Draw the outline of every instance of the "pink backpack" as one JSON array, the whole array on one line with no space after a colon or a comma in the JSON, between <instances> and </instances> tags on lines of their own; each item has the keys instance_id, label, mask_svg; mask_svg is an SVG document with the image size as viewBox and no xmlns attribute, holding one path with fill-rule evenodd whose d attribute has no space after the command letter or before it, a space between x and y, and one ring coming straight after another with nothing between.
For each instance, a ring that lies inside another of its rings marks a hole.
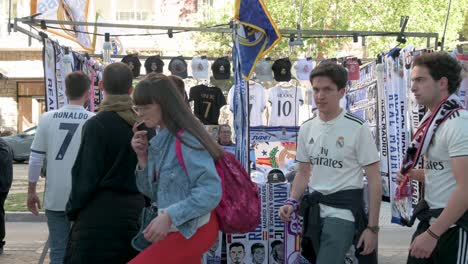
<instances>
[{"instance_id":1,"label":"pink backpack","mask_svg":"<svg viewBox=\"0 0 468 264\"><path fill-rule=\"evenodd\" d=\"M249 232L255 230L260 222L260 200L257 185L252 182L249 175L233 154L229 152L225 152L223 156L215 163L217 172L220 177L222 186L222 198L215 211L219 221L220 230L225 233L229 233L240 234ZM184 163L180 138L183 131L181 130L176 138L176 155L179 162L183 168L186 174L188 173Z\"/></svg>"}]
</instances>

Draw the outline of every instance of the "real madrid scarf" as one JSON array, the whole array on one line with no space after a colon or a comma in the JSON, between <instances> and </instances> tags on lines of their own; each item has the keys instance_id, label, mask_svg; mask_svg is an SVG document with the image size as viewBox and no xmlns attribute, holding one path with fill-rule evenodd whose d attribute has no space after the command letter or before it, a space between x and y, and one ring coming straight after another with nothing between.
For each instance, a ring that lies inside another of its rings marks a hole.
<instances>
[{"instance_id":1,"label":"real madrid scarf","mask_svg":"<svg viewBox=\"0 0 468 264\"><path fill-rule=\"evenodd\" d=\"M401 173L406 176L418 163L422 154L426 153L431 141L439 126L451 116L454 112L463 108L460 100L457 95L453 94L440 102L434 110L435 111L426 113L421 121L421 125L415 133L411 142L406 152L401 169ZM409 189L407 185L410 177L406 177L404 182L396 189L396 199L409 196Z\"/></svg>"}]
</instances>

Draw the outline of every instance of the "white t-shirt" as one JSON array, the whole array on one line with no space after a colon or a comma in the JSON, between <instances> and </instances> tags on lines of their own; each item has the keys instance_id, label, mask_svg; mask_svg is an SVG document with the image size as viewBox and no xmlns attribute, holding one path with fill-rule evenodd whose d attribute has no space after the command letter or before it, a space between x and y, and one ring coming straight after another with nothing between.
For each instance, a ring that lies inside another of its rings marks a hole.
<instances>
[{"instance_id":1,"label":"white t-shirt","mask_svg":"<svg viewBox=\"0 0 468 264\"><path fill-rule=\"evenodd\" d=\"M35 137L32 143L31 150L33 152L45 154L47 161L47 173L44 197L44 208L50 210L59 211L63 211L68 200L71 189L71 169L74 164L80 144L82 126L86 120L94 116L94 113L85 110L82 106L70 105L66 105L58 110L44 113L41 118L38 125Z\"/></svg>"},{"instance_id":2,"label":"white t-shirt","mask_svg":"<svg viewBox=\"0 0 468 264\"><path fill-rule=\"evenodd\" d=\"M265 88L261 85L257 83L253 84L249 84L249 100L250 122L249 126L261 126L264 124L263 119L263 113L265 109L266 105L265 94ZM234 89L234 85L230 90L228 94L228 103L230 107L231 112L234 112L233 106L234 107L233 103L234 97L233 98Z\"/></svg>"},{"instance_id":3,"label":"white t-shirt","mask_svg":"<svg viewBox=\"0 0 468 264\"><path fill-rule=\"evenodd\" d=\"M379 161L377 149L368 126L362 120L343 110L339 116L332 120L326 122L321 120L319 116L313 118L305 122L301 127L299 132L297 150L296 160L300 162L310 162L312 166L312 173L309 184L310 191L317 191L325 195L345 190L363 188L363 167ZM336 217L354 222L354 218L350 210L338 209L320 204L321 212L321 217Z\"/></svg>"},{"instance_id":4,"label":"white t-shirt","mask_svg":"<svg viewBox=\"0 0 468 264\"><path fill-rule=\"evenodd\" d=\"M288 87L276 86L270 89L269 97L268 101L270 102L271 106L271 110L269 122L269 126L297 126L300 118L299 115L299 106L303 104L304 100L303 99L302 89L299 87Z\"/></svg>"},{"instance_id":5,"label":"white t-shirt","mask_svg":"<svg viewBox=\"0 0 468 264\"><path fill-rule=\"evenodd\" d=\"M431 209L441 208L445 208L449 199L456 187L456 181L452 171L451 158L462 156L468 156L468 111L464 110L459 110L453 114L444 122L440 126L434 135L425 157L425 199Z\"/></svg>"}]
</instances>

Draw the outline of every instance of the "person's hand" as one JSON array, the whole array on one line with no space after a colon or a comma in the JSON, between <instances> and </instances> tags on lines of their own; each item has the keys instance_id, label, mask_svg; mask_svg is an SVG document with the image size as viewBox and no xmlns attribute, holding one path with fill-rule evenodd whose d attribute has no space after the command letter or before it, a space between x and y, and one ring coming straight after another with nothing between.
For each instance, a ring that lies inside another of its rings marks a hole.
<instances>
[{"instance_id":1,"label":"person's hand","mask_svg":"<svg viewBox=\"0 0 468 264\"><path fill-rule=\"evenodd\" d=\"M362 252L359 254L363 255L367 255L370 254L375 250L377 246L378 234L377 234L366 228L362 233L358 242L357 247L358 248L362 248Z\"/></svg>"},{"instance_id":2,"label":"person's hand","mask_svg":"<svg viewBox=\"0 0 468 264\"><path fill-rule=\"evenodd\" d=\"M148 226L143 230L143 234L146 240L147 240L153 243L157 242L164 239L167 235L169 231L172 224L170 217L167 213L160 213L156 218L152 220Z\"/></svg>"},{"instance_id":3,"label":"person's hand","mask_svg":"<svg viewBox=\"0 0 468 264\"><path fill-rule=\"evenodd\" d=\"M278 213L281 220L286 221L290 221L290 217L291 215L294 211L294 207L291 205L287 204L280 207Z\"/></svg>"},{"instance_id":4,"label":"person's hand","mask_svg":"<svg viewBox=\"0 0 468 264\"><path fill-rule=\"evenodd\" d=\"M407 176L403 175L400 171L398 171L396 177L396 181L397 185L401 185L404 181L406 177ZM408 177L410 176L408 173Z\"/></svg>"},{"instance_id":5,"label":"person's hand","mask_svg":"<svg viewBox=\"0 0 468 264\"><path fill-rule=\"evenodd\" d=\"M35 192L33 193L28 193L27 202L27 207L30 212L37 216L39 213L39 209L41 209L41 203L39 198Z\"/></svg>"},{"instance_id":6,"label":"person's hand","mask_svg":"<svg viewBox=\"0 0 468 264\"><path fill-rule=\"evenodd\" d=\"M147 135L147 131L139 131L137 127L140 123L135 123L132 129L134 134L131 141L131 145L137 156L139 160L141 159L146 160L147 158L148 140Z\"/></svg>"},{"instance_id":7,"label":"person's hand","mask_svg":"<svg viewBox=\"0 0 468 264\"><path fill-rule=\"evenodd\" d=\"M437 240L431 236L426 232L424 232L416 237L412 243L410 247L410 255L416 258L429 258L431 255L434 249L437 244Z\"/></svg>"}]
</instances>

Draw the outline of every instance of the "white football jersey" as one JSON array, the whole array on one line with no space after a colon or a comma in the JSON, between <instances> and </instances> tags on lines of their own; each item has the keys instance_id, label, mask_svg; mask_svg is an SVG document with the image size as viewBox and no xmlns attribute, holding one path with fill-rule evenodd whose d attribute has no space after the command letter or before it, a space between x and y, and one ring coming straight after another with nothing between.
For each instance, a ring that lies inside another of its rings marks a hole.
<instances>
[{"instance_id":1,"label":"white football jersey","mask_svg":"<svg viewBox=\"0 0 468 264\"><path fill-rule=\"evenodd\" d=\"M265 88L261 85L257 83L249 86L249 103L250 121L249 126L261 126L264 124L263 119L263 113L266 107ZM228 102L230 106L230 110L234 113L233 105L234 96L233 98L234 86L232 86L228 94Z\"/></svg>"},{"instance_id":2,"label":"white football jersey","mask_svg":"<svg viewBox=\"0 0 468 264\"><path fill-rule=\"evenodd\" d=\"M298 87L287 88L280 86L276 86L272 88L271 87L268 101L270 102L271 106L271 110L269 122L269 126L297 126L299 121L299 106L303 104L303 98L302 89Z\"/></svg>"},{"instance_id":3,"label":"white football jersey","mask_svg":"<svg viewBox=\"0 0 468 264\"><path fill-rule=\"evenodd\" d=\"M86 120L94 116L94 113L85 110L82 106L72 105L64 105L61 109L45 113L42 116L37 127L36 134L31 147L31 151L46 155L47 165L47 173L44 198L44 208L50 210L59 211L63 211L68 200L71 189L71 170L76 158L80 144L81 133L82 127Z\"/></svg>"}]
</instances>

